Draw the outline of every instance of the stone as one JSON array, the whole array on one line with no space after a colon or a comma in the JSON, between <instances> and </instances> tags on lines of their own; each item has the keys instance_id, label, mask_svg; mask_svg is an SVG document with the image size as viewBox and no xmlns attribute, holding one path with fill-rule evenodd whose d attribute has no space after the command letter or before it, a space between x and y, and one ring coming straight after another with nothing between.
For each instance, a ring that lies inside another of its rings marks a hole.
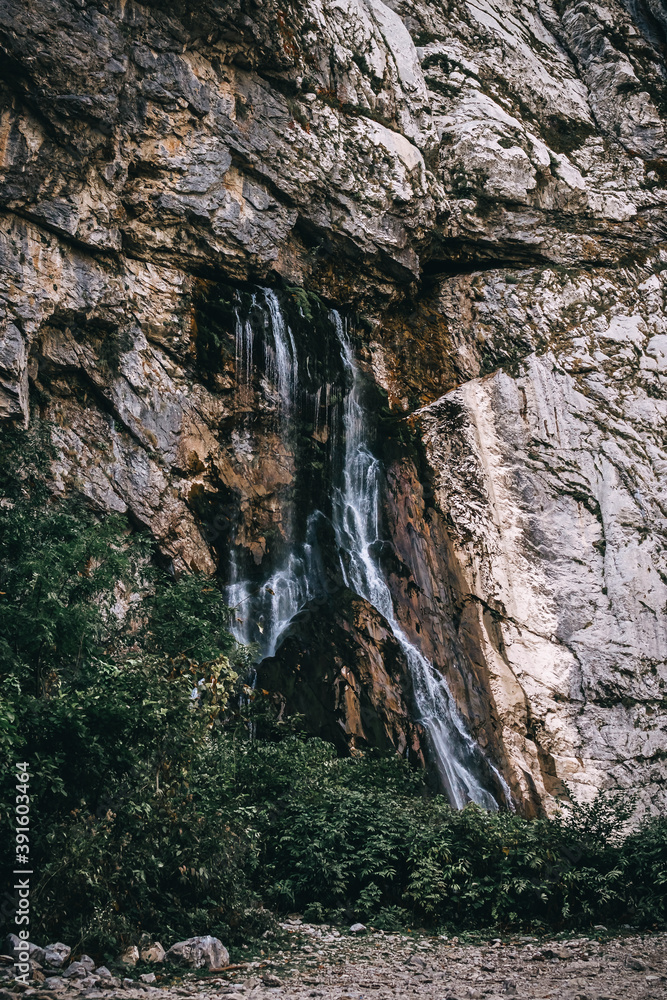
<instances>
[{"instance_id":1,"label":"stone","mask_svg":"<svg viewBox=\"0 0 667 1000\"><path fill-rule=\"evenodd\" d=\"M101 979L109 979L113 978L112 974L108 968L104 966L101 966L96 969L96 975Z\"/></svg>"},{"instance_id":2,"label":"stone","mask_svg":"<svg viewBox=\"0 0 667 1000\"><path fill-rule=\"evenodd\" d=\"M147 962L155 964L159 964L164 962L166 953L161 943L155 942L142 949L140 953L141 960Z\"/></svg>"},{"instance_id":3,"label":"stone","mask_svg":"<svg viewBox=\"0 0 667 1000\"><path fill-rule=\"evenodd\" d=\"M88 972L92 972L95 968L95 961L89 956L83 953L78 961Z\"/></svg>"},{"instance_id":4,"label":"stone","mask_svg":"<svg viewBox=\"0 0 667 1000\"><path fill-rule=\"evenodd\" d=\"M358 922L351 925L349 929L351 934L358 935L356 934L361 934L366 932L366 926Z\"/></svg>"},{"instance_id":5,"label":"stone","mask_svg":"<svg viewBox=\"0 0 667 1000\"><path fill-rule=\"evenodd\" d=\"M119 957L118 961L127 966L134 966L139 961L140 957L139 949L134 945L132 945L127 947Z\"/></svg>"},{"instance_id":6,"label":"stone","mask_svg":"<svg viewBox=\"0 0 667 1000\"><path fill-rule=\"evenodd\" d=\"M166 953L166 961L176 965L184 965L195 969L205 967L212 970L220 969L229 964L229 953L220 940L214 937L208 935L191 938L173 945Z\"/></svg>"},{"instance_id":7,"label":"stone","mask_svg":"<svg viewBox=\"0 0 667 1000\"><path fill-rule=\"evenodd\" d=\"M145 983L148 984L152 983L156 981L156 977L155 973L149 972L151 973L145 973L140 975L140 980Z\"/></svg>"},{"instance_id":8,"label":"stone","mask_svg":"<svg viewBox=\"0 0 667 1000\"><path fill-rule=\"evenodd\" d=\"M44 951L44 963L55 968L60 968L70 956L72 948L60 942L45 946Z\"/></svg>"},{"instance_id":9,"label":"stone","mask_svg":"<svg viewBox=\"0 0 667 1000\"><path fill-rule=\"evenodd\" d=\"M88 974L89 970L81 961L73 961L63 973L63 979L84 979Z\"/></svg>"},{"instance_id":10,"label":"stone","mask_svg":"<svg viewBox=\"0 0 667 1000\"><path fill-rule=\"evenodd\" d=\"M357 596L349 588L341 587L336 590L336 600L325 604L317 599L306 603L292 620L290 627L274 656L265 658L258 668L258 685L271 690L289 689L284 712L320 721L316 734L335 742L342 752L348 752L359 741L373 743L383 738L387 744L393 743L416 764L421 765L424 760L420 745L421 729L414 722L404 693L410 686L409 667L404 653L381 614L367 601Z\"/></svg>"},{"instance_id":11,"label":"stone","mask_svg":"<svg viewBox=\"0 0 667 1000\"><path fill-rule=\"evenodd\" d=\"M29 942L28 944L30 960L34 967L40 966L40 968L45 964L46 958L44 949L33 943Z\"/></svg>"},{"instance_id":12,"label":"stone","mask_svg":"<svg viewBox=\"0 0 667 1000\"><path fill-rule=\"evenodd\" d=\"M282 980L279 977L272 973L266 973L262 975L262 981L265 986L273 988L282 987L284 984Z\"/></svg>"},{"instance_id":13,"label":"stone","mask_svg":"<svg viewBox=\"0 0 667 1000\"><path fill-rule=\"evenodd\" d=\"M8 950L12 952L12 956L11 960L12 962L20 947L23 953L27 947L30 962L32 966L41 968L45 961L45 950L31 942L24 942L16 935L11 933L6 936L5 942Z\"/></svg>"},{"instance_id":14,"label":"stone","mask_svg":"<svg viewBox=\"0 0 667 1000\"><path fill-rule=\"evenodd\" d=\"M627 967L633 970L641 972L646 970L646 965L640 960L633 957L626 958L626 963Z\"/></svg>"}]
</instances>

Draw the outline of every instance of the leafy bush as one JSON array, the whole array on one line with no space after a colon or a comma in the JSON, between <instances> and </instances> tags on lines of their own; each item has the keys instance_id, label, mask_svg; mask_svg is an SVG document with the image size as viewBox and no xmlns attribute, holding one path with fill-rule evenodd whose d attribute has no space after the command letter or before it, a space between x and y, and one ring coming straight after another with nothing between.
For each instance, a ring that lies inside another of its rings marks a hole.
<instances>
[{"instance_id":1,"label":"leafy bush","mask_svg":"<svg viewBox=\"0 0 667 1000\"><path fill-rule=\"evenodd\" d=\"M99 517L80 500L52 495L48 482L49 443L45 428L33 432L5 431L0 504L0 745L1 823L8 842L13 819L15 761L28 759L31 771L31 864L38 874L31 901L44 935L60 933L99 946L117 941L151 924L187 930L200 909L203 928L210 925L212 897L216 916L234 909L232 873L239 869L233 858L247 853L242 828L236 832L215 802L209 811L200 778L212 734L237 682L235 643L225 627L229 614L216 583L194 576L175 581L149 564L150 542L130 532L123 518ZM120 592L134 597L123 618L114 609ZM12 857L7 851L1 863L9 886Z\"/></svg>"},{"instance_id":2,"label":"leafy bush","mask_svg":"<svg viewBox=\"0 0 667 1000\"><path fill-rule=\"evenodd\" d=\"M278 909L307 909L312 915L366 920L392 927L398 919L456 928L509 927L584 928L598 922L662 923L667 915L667 822L654 819L624 838L622 831L630 809L619 798L599 796L592 805L576 806L555 817L530 821L510 813L488 813L472 804L458 813L440 795L429 795L420 776L399 759L375 757L339 759L329 744L292 737L274 745L247 744L237 764L236 789L256 805L261 851L253 882L259 894Z\"/></svg>"}]
</instances>

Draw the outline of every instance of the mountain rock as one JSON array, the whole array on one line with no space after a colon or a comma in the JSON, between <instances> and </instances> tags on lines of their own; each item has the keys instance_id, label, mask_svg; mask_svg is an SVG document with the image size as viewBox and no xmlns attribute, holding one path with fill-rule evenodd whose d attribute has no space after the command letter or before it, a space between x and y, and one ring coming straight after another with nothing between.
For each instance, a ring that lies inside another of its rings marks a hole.
<instances>
[{"instance_id":1,"label":"mountain rock","mask_svg":"<svg viewBox=\"0 0 667 1000\"><path fill-rule=\"evenodd\" d=\"M418 764L424 765L422 727L413 722L415 712L410 697L411 681L405 657L382 617L371 605L348 590L340 589L328 600L313 600L295 617L274 657L266 659L259 665L258 684L272 691L279 708L279 716L297 713L303 716L309 729L315 734L337 745L341 751L373 746L385 749L395 748Z\"/></svg>"},{"instance_id":2,"label":"mountain rock","mask_svg":"<svg viewBox=\"0 0 667 1000\"><path fill-rule=\"evenodd\" d=\"M328 424L319 422L343 382L322 332L328 306L349 317L359 364L381 402L374 408L386 477L383 563L402 629L445 676L462 718L524 812L532 815L568 795L589 798L601 787L635 789L642 809L665 807L665 698L667 329L665 315L667 169L665 11L654 2L553 3L338 0L113 3L106 0L8 0L0 12L0 102L0 417L26 425L40 417L52 427L54 490L83 493L100 511L119 511L150 530L177 574L191 569L233 577L234 564L265 577L285 556L306 495L320 500L331 484L316 473L332 446ZM422 759L428 750L411 713L410 682L383 621L357 598L347 619L328 609L317 637L310 605L271 661L272 689L296 705L316 705L313 728L333 726L339 740L389 743ZM261 327L269 305L264 288L279 291L319 416L309 434L287 440L280 428L284 409L267 352L243 331L242 315ZM311 693L294 664L307 653L314 673ZM59 968L66 959L57 945L45 949L46 963Z\"/></svg>"}]
</instances>

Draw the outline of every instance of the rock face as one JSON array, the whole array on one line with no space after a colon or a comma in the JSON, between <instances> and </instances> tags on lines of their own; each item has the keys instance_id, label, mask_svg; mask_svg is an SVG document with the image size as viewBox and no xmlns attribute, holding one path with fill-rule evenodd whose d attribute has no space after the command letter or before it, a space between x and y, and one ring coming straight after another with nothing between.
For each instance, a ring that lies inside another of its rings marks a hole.
<instances>
[{"instance_id":1,"label":"rock face","mask_svg":"<svg viewBox=\"0 0 667 1000\"><path fill-rule=\"evenodd\" d=\"M411 680L404 654L381 616L371 605L342 587L326 601L313 600L294 618L275 657L263 661L258 670L258 684L280 694L281 713L303 715L311 730L343 749L375 746L386 750L395 747L400 754L424 766L424 736L422 727L414 723L415 710L411 696Z\"/></svg>"},{"instance_id":2,"label":"rock face","mask_svg":"<svg viewBox=\"0 0 667 1000\"><path fill-rule=\"evenodd\" d=\"M402 628L444 674L466 723L528 813L604 786L636 788L644 804L664 806L667 666L665 532L667 330L665 320L667 163L665 9L651 0L521 4L513 0L390 0L300 0L294 3L76 0L9 0L0 11L2 61L0 139L0 415L23 424L40 416L53 427L55 489L83 492L101 510L125 512L151 530L176 569L228 573L232 550L244 566L270 569L289 547L296 494L314 490L324 427L315 419L306 449L280 432L281 396L267 356L251 379L240 315L270 311L270 287L291 303L297 346L316 367L311 388L319 410L338 377L320 335L308 341L316 317L311 292L352 319L358 361L384 398L386 569ZM334 719L342 704L378 700L391 654L379 622L350 625L334 615L331 624L355 682L317 695ZM373 730L398 745L413 746L418 727L395 723L410 698L399 667ZM348 709L343 728L368 735L357 709ZM275 685L288 687L288 666Z\"/></svg>"},{"instance_id":3,"label":"rock face","mask_svg":"<svg viewBox=\"0 0 667 1000\"><path fill-rule=\"evenodd\" d=\"M645 265L624 267L614 274L546 271L523 273L512 286L497 272L485 278L484 298L498 296L522 322L524 333L544 345L521 361L513 372L497 371L468 382L418 412L438 504L450 516L450 535L478 626L505 744L511 748L518 776L536 774L535 761L543 755L541 796L558 790L554 781L564 781L579 797L610 779L620 787L644 784L655 804L664 808L666 604L665 547L665 401L662 397L664 279ZM483 307L469 318L473 330L484 314Z\"/></svg>"}]
</instances>

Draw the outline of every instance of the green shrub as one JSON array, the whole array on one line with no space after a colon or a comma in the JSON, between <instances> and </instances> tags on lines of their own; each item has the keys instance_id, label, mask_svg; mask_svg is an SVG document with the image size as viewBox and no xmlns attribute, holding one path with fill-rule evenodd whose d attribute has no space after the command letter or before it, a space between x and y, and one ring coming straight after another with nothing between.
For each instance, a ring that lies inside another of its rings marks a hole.
<instances>
[{"instance_id":1,"label":"green shrub","mask_svg":"<svg viewBox=\"0 0 667 1000\"><path fill-rule=\"evenodd\" d=\"M584 928L598 922L662 922L667 915L667 823L651 821L629 836L622 835L630 808L618 798L599 796L591 806L576 806L555 817L530 821L508 812L490 813L472 805L461 811L452 810L442 796L429 794L421 779L400 760L374 757L337 759L332 748L315 740L304 741L293 737L272 746L249 744L237 766L236 784L258 808L257 822L260 833L260 860L253 883L258 893L278 909L293 909L392 924L399 914L412 921L456 928Z\"/></svg>"},{"instance_id":2,"label":"green shrub","mask_svg":"<svg viewBox=\"0 0 667 1000\"><path fill-rule=\"evenodd\" d=\"M99 517L81 500L52 495L48 481L48 431L38 426L35 431L4 431L0 513L0 776L3 843L11 839L16 760L30 761L32 895L36 932L88 941L94 948L117 943L152 925L184 933L195 922L208 929L211 920L245 905L247 890L239 903L241 857L247 868L251 840L205 791L212 738L238 677L230 658L238 652L226 626L229 614L216 583L195 575L176 581L150 565L150 543L131 532L122 517ZM119 585L134 593L133 613L121 618L114 611ZM3 881L10 886L11 852L3 852Z\"/></svg>"}]
</instances>

